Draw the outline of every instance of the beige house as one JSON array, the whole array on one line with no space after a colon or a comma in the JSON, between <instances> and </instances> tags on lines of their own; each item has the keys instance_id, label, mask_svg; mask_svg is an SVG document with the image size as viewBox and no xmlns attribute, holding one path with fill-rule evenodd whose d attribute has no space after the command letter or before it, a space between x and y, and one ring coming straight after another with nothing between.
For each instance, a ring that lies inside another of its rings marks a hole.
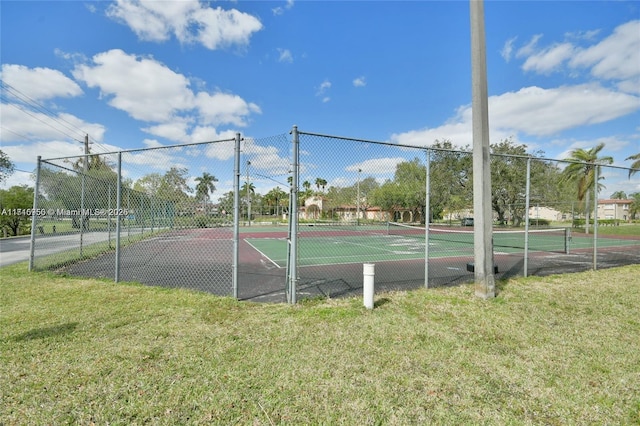
<instances>
[{"instance_id":1,"label":"beige house","mask_svg":"<svg viewBox=\"0 0 640 426\"><path fill-rule=\"evenodd\" d=\"M568 214L564 214L561 212L552 208L543 206L534 206L529 209L529 220L541 219L551 221L549 222L566 220L572 215Z\"/></svg>"},{"instance_id":2,"label":"beige house","mask_svg":"<svg viewBox=\"0 0 640 426\"><path fill-rule=\"evenodd\" d=\"M623 221L627 221L631 220L630 207L633 202L632 200L614 199L602 199L598 200L597 215L598 219L609 219L613 220L617 219Z\"/></svg>"},{"instance_id":3,"label":"beige house","mask_svg":"<svg viewBox=\"0 0 640 426\"><path fill-rule=\"evenodd\" d=\"M392 212L384 211L379 207L368 207L360 206L360 210L358 215L358 209L356 205L342 205L329 207L327 202L323 197L315 195L304 200L304 205L299 208L299 218L305 220L317 220L323 218L323 213L336 216L341 220L350 221L355 221L359 215L359 219L378 221L387 221L392 220L393 216Z\"/></svg>"}]
</instances>

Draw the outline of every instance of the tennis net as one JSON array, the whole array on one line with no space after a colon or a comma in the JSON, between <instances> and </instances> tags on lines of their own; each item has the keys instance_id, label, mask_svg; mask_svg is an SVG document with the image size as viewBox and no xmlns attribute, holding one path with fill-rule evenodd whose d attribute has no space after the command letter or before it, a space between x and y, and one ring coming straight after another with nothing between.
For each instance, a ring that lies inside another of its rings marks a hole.
<instances>
[{"instance_id":1,"label":"tennis net","mask_svg":"<svg viewBox=\"0 0 640 426\"><path fill-rule=\"evenodd\" d=\"M517 249L525 249L525 242L528 236L528 249L532 251L539 251L565 253L569 253L570 233L570 228L550 228L546 229L514 230L494 230L492 234L494 247ZM456 230L448 228L442 228L429 227L428 236L430 240L439 240L448 242L452 244L474 244L474 231ZM389 222L387 228L388 235L426 239L426 227L393 222Z\"/></svg>"}]
</instances>

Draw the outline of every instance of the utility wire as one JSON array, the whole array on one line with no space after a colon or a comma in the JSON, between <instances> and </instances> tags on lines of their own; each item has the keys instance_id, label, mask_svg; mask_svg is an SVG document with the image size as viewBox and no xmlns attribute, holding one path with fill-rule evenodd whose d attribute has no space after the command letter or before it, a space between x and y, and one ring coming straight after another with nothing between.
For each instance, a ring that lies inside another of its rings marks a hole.
<instances>
[{"instance_id":1,"label":"utility wire","mask_svg":"<svg viewBox=\"0 0 640 426\"><path fill-rule=\"evenodd\" d=\"M33 138L23 135L12 130L3 126L0 126L1 129L8 132L12 133L17 136L26 140L34 140Z\"/></svg>"},{"instance_id":2,"label":"utility wire","mask_svg":"<svg viewBox=\"0 0 640 426\"><path fill-rule=\"evenodd\" d=\"M60 125L68 130L79 134L83 136L87 133L68 121L58 116L52 111L40 103L4 81L1 82L7 92L19 100L31 107L37 111L42 113ZM74 140L76 137L72 137Z\"/></svg>"}]
</instances>

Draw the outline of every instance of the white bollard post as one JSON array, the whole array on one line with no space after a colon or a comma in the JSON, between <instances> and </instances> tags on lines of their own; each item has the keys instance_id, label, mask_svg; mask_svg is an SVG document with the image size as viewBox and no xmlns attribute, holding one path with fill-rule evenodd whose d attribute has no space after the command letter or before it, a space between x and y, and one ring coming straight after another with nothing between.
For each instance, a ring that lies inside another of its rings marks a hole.
<instances>
[{"instance_id":1,"label":"white bollard post","mask_svg":"<svg viewBox=\"0 0 640 426\"><path fill-rule=\"evenodd\" d=\"M374 284L375 268L375 264L363 264L363 298L364 306L368 309L373 309L374 305Z\"/></svg>"}]
</instances>

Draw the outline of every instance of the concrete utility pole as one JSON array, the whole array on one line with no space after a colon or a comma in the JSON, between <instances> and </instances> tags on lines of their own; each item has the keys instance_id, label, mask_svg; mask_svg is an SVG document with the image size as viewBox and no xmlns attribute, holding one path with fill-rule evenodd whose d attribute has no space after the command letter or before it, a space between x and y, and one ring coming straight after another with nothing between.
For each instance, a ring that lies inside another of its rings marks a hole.
<instances>
[{"instance_id":1,"label":"concrete utility pole","mask_svg":"<svg viewBox=\"0 0 640 426\"><path fill-rule=\"evenodd\" d=\"M89 138L88 134L86 134L84 140L84 151L85 157L84 166L83 168L85 173L87 171L88 167L88 157L86 157L89 153Z\"/></svg>"},{"instance_id":2,"label":"concrete utility pole","mask_svg":"<svg viewBox=\"0 0 640 426\"><path fill-rule=\"evenodd\" d=\"M492 229L490 150L488 111L488 99L484 15L483 0L470 0L471 40L472 68L472 118L473 140L473 154L474 230L474 258L475 292L476 296L486 299L495 297L495 284L493 250Z\"/></svg>"}]
</instances>

